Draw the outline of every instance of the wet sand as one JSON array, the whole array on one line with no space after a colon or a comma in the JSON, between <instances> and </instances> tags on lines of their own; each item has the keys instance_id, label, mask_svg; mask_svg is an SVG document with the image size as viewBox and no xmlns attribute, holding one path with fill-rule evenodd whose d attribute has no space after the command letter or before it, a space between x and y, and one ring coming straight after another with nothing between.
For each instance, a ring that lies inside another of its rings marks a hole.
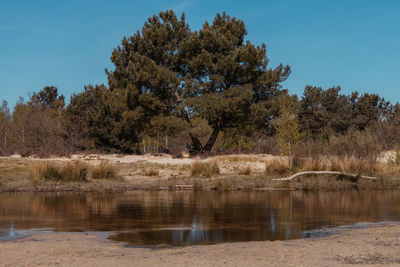
<instances>
[{"instance_id":1,"label":"wet sand","mask_svg":"<svg viewBox=\"0 0 400 267\"><path fill-rule=\"evenodd\" d=\"M357 266L362 265L377 266L381 265L390 266L400 266L400 224L382 226L376 226L360 229L341 229L338 234L318 238L282 241L248 242L160 249L129 247L124 244L107 240L92 233L87 234L79 233L56 233L35 235L15 240L0 242L0 266L32 266L36 265L87 266L348 266Z\"/></svg>"}]
</instances>

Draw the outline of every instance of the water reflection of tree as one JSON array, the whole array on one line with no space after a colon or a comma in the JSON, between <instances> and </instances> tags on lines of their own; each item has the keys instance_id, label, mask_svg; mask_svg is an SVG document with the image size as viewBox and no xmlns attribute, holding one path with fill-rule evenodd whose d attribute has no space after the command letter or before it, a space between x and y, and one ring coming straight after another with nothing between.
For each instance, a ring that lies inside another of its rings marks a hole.
<instances>
[{"instance_id":1,"label":"water reflection of tree","mask_svg":"<svg viewBox=\"0 0 400 267\"><path fill-rule=\"evenodd\" d=\"M66 231L81 230L120 230L129 233L138 239L155 238L173 239L182 242L192 242L196 240L211 241L234 241L297 238L303 230L321 227L355 223L361 221L379 221L385 218L400 218L400 193L392 191L366 192L349 191L343 192L312 193L296 192L233 192L229 193L213 192L160 192L137 192L114 194L11 194L0 196L0 229L5 229L12 219L16 228L55 228Z\"/></svg>"}]
</instances>

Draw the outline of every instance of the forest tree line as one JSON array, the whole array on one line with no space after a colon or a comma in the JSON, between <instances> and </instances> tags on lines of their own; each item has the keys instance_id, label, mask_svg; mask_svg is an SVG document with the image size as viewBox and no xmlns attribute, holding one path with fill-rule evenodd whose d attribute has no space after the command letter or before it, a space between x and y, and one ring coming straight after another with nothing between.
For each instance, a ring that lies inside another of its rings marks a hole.
<instances>
[{"instance_id":1,"label":"forest tree line","mask_svg":"<svg viewBox=\"0 0 400 267\"><path fill-rule=\"evenodd\" d=\"M27 101L21 98L12 109L4 100L0 108L0 155L17 154L26 155L61 155L86 152L145 153L168 153L177 154L187 148L192 154L245 152L268 153L329 153L361 157L371 155L378 151L397 148L400 136L400 105L391 103L376 94L361 94L354 92L349 95L342 94L339 87L326 88L306 86L302 96L291 95L281 85L291 74L290 66L282 64L274 68L270 68L265 44L258 46L245 39L247 31L243 22L226 14L217 14L212 23L205 23L199 31L192 31L187 23L184 15L177 17L173 11L165 11L148 19L141 30L129 37L125 37L112 54L113 70L106 70L109 85L87 85L82 92L72 95L68 105L57 87L47 86L31 95Z\"/></svg>"}]
</instances>

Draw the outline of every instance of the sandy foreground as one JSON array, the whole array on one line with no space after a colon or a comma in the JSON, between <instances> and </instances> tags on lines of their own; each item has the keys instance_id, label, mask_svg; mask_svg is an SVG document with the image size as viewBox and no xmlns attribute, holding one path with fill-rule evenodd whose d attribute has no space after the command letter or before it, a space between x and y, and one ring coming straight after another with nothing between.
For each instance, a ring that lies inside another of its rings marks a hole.
<instances>
[{"instance_id":1,"label":"sandy foreground","mask_svg":"<svg viewBox=\"0 0 400 267\"><path fill-rule=\"evenodd\" d=\"M83 266L348 266L368 265L373 266L400 266L400 224L382 226L374 226L362 229L348 230L340 230L339 234L319 238L282 241L246 242L161 249L127 247L125 244L106 240L96 234L68 233L56 233L35 235L16 240L0 242L0 266L34 266L38 265Z\"/></svg>"}]
</instances>

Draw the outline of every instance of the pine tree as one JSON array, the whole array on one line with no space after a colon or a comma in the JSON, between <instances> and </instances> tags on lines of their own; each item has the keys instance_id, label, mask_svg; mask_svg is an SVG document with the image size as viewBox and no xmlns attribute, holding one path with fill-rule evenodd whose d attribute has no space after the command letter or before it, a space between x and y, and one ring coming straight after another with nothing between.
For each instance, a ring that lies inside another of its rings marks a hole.
<instances>
[{"instance_id":1,"label":"pine tree","mask_svg":"<svg viewBox=\"0 0 400 267\"><path fill-rule=\"evenodd\" d=\"M181 120L182 124L190 128L194 127L192 120L197 117L205 119L212 129L212 133L203 146L198 137L189 130L189 134L194 152L206 152L211 150L220 132L228 127L242 127L254 121L251 117L253 110L258 110L280 92L280 83L286 79L290 72L290 67L281 65L274 69L269 69L265 45L256 46L245 40L247 32L243 22L224 14L218 14L210 25L207 21L199 31L191 32L183 14L179 20L173 11L166 11L148 19L141 31L128 38L124 38L121 45L114 50L111 59L115 66L114 71L107 71L110 89L110 93L120 95L125 106L120 120L144 130L153 127L150 123L154 117L175 117ZM264 120L271 114L264 114ZM125 130L131 130L128 126Z\"/></svg>"}]
</instances>

